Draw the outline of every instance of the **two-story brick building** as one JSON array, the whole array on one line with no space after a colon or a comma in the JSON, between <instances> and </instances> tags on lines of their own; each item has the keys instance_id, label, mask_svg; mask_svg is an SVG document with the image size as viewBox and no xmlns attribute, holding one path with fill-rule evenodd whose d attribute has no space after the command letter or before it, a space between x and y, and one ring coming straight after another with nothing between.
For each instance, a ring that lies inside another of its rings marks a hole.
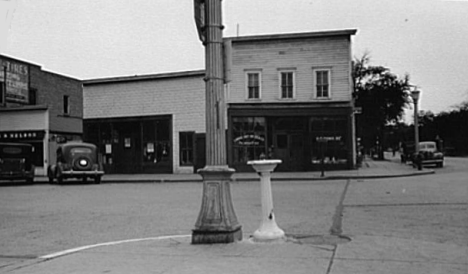
<instances>
[{"instance_id":1,"label":"two-story brick building","mask_svg":"<svg viewBox=\"0 0 468 274\"><path fill-rule=\"evenodd\" d=\"M45 176L48 163L55 160L55 152L58 140L80 140L82 136L83 98L81 81L70 77L42 70L41 66L6 56L0 54L0 99L0 142L12 142L29 143L34 146L34 163L36 167L36 174Z\"/></svg>"},{"instance_id":2,"label":"two-story brick building","mask_svg":"<svg viewBox=\"0 0 468 274\"><path fill-rule=\"evenodd\" d=\"M240 171L251 170L246 164L248 160L266 157L282 159L283 163L277 170L292 171L318 170L322 162L331 169L353 168L355 161L354 126L351 69L351 37L357 30L334 31L267 35L225 38L226 82L225 88L228 112L227 145L229 165ZM99 144L107 171L111 173L166 172L193 172L204 166L205 98L204 70L161 74L84 80L84 122L85 140Z\"/></svg>"}]
</instances>

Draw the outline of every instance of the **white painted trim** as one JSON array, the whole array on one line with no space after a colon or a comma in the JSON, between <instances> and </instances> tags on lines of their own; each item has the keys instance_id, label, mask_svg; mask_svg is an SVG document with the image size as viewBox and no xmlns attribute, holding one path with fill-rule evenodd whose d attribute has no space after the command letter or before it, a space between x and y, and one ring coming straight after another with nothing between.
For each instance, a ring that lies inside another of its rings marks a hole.
<instances>
[{"instance_id":1,"label":"white painted trim","mask_svg":"<svg viewBox=\"0 0 468 274\"><path fill-rule=\"evenodd\" d=\"M252 101L261 100L262 96L262 70L260 69L245 69L244 72L245 84L244 82L245 90L245 100ZM252 73L257 73L259 76L259 98L249 98L248 81L248 74L254 74Z\"/></svg>"},{"instance_id":2,"label":"white painted trim","mask_svg":"<svg viewBox=\"0 0 468 274\"><path fill-rule=\"evenodd\" d=\"M281 100L295 100L296 98L296 70L294 69L278 69L278 80L279 78L278 85L278 93L279 91L278 98ZM281 86L282 80L282 73L287 73L290 72L292 73L293 80L292 78L293 84L293 91L292 98L283 98L282 95L282 90Z\"/></svg>"},{"instance_id":3,"label":"white painted trim","mask_svg":"<svg viewBox=\"0 0 468 274\"><path fill-rule=\"evenodd\" d=\"M313 96L312 94L313 99L318 100L328 100L332 99L332 68L330 67L314 67L312 68L313 78L312 88ZM328 71L328 80L329 82L328 97L317 97L316 82L317 84L317 72L320 71Z\"/></svg>"}]
</instances>

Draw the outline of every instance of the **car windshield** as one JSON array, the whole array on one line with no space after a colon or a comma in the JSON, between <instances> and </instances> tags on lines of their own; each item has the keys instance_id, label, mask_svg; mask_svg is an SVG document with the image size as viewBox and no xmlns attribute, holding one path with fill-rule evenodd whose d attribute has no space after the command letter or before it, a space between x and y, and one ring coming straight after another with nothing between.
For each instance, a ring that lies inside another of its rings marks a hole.
<instances>
[{"instance_id":1,"label":"car windshield","mask_svg":"<svg viewBox=\"0 0 468 274\"><path fill-rule=\"evenodd\" d=\"M71 150L71 154L73 155L77 154L81 154L85 153L87 154L92 153L92 149L85 147L75 147L77 148L72 148Z\"/></svg>"},{"instance_id":2,"label":"car windshield","mask_svg":"<svg viewBox=\"0 0 468 274\"><path fill-rule=\"evenodd\" d=\"M432 151L436 150L436 148L435 144L429 143L431 144L420 144L420 150L428 150Z\"/></svg>"}]
</instances>

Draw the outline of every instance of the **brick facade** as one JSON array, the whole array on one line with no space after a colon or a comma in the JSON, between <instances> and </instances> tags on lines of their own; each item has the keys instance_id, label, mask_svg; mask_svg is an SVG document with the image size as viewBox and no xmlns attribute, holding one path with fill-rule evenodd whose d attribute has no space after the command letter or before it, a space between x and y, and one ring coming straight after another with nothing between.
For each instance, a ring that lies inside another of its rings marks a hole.
<instances>
[{"instance_id":1,"label":"brick facade","mask_svg":"<svg viewBox=\"0 0 468 274\"><path fill-rule=\"evenodd\" d=\"M19 85L24 88L20 94L26 98L19 102L8 100L0 109L0 122L1 126L0 133L13 137L2 138L1 141L30 143L34 145L37 153L44 154L35 162L37 174L45 175L48 164L55 160L55 150L57 146L56 140L58 136L63 136L70 140L80 140L83 132L83 101L82 84L80 80L74 78L43 70L41 66L6 56L0 55L0 63L4 66L11 66L10 71L7 71L7 90L19 84L10 82L21 78ZM69 97L69 113L64 115L63 98L64 94ZM25 77L18 76L19 66L26 73ZM26 133L41 133L34 134L35 138ZM5 76L2 74L2 83ZM28 136L22 138L17 136Z\"/></svg>"}]
</instances>

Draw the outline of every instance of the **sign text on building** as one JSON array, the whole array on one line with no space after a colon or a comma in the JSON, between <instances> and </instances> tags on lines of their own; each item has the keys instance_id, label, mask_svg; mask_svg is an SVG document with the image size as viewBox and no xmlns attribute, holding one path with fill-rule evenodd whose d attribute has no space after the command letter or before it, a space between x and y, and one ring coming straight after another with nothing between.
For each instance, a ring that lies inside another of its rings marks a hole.
<instances>
[{"instance_id":1,"label":"sign text on building","mask_svg":"<svg viewBox=\"0 0 468 274\"><path fill-rule=\"evenodd\" d=\"M3 59L1 63L0 80L4 84L6 77L6 101L27 104L29 100L29 68L27 65L15 62L4 60Z\"/></svg>"}]
</instances>

